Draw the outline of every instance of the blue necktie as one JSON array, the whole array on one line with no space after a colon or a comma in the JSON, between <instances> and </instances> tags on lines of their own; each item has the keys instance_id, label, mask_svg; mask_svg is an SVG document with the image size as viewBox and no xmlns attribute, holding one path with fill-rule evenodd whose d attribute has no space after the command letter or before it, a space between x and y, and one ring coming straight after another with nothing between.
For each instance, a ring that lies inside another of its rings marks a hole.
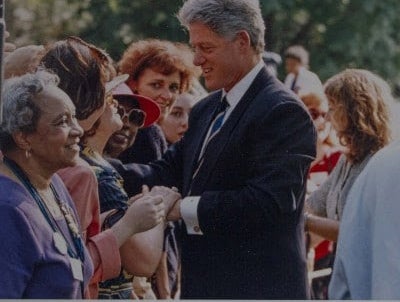
<instances>
[{"instance_id":1,"label":"blue necktie","mask_svg":"<svg viewBox=\"0 0 400 302\"><path fill-rule=\"evenodd\" d=\"M214 118L210 126L210 131L209 135L207 139L203 144L203 147L200 153L200 155L197 163L197 167L194 173L193 174L192 179L194 179L199 171L203 163L204 159L204 155L206 150L209 143L216 135L220 130L223 124L223 121L227 111L229 104L226 99L226 95L219 103L217 108L214 113Z\"/></svg>"},{"instance_id":2,"label":"blue necktie","mask_svg":"<svg viewBox=\"0 0 400 302\"><path fill-rule=\"evenodd\" d=\"M212 122L210 128L210 133L205 144L205 149L210 140L217 134L222 126L223 122L227 109L229 106L225 96L220 102L218 107L215 113L215 117Z\"/></svg>"}]
</instances>

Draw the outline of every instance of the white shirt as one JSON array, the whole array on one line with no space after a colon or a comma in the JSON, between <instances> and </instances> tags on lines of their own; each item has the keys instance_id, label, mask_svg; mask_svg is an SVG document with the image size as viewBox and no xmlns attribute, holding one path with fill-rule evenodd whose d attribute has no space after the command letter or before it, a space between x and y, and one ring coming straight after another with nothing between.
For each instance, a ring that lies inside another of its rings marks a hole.
<instances>
[{"instance_id":1,"label":"white shirt","mask_svg":"<svg viewBox=\"0 0 400 302\"><path fill-rule=\"evenodd\" d=\"M295 84L293 91L298 94L304 94L316 91L318 92L323 91L322 84L318 76L304 67L300 67ZM284 84L287 88L292 89L292 84L295 78L295 74L289 73L285 79Z\"/></svg>"},{"instance_id":2,"label":"white shirt","mask_svg":"<svg viewBox=\"0 0 400 302\"><path fill-rule=\"evenodd\" d=\"M261 59L254 68L244 77L228 92L223 91L223 98L226 94L226 99L229 105L224 118L222 127L231 114L254 80L261 69L265 66L264 62ZM187 230L188 234L192 234L201 235L203 234L199 226L198 218L197 213L198 204L200 200L201 196L188 196L183 199L180 206L181 215L186 225ZM206 142L210 132L210 128L207 133L206 137L203 143L202 149L205 147L204 144Z\"/></svg>"}]
</instances>

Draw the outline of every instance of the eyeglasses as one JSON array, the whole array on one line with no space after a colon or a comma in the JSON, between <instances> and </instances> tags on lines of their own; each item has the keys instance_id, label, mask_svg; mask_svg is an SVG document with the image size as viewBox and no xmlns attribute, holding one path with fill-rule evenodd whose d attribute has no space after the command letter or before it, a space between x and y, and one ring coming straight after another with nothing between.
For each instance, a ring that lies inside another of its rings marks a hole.
<instances>
[{"instance_id":1,"label":"eyeglasses","mask_svg":"<svg viewBox=\"0 0 400 302\"><path fill-rule=\"evenodd\" d=\"M132 109L128 112L126 112L124 107L120 105L118 107L118 113L121 117L121 118L123 121L125 117L127 117L129 122L139 127L143 127L146 115L147 114L143 111L139 109L134 108Z\"/></svg>"},{"instance_id":2,"label":"eyeglasses","mask_svg":"<svg viewBox=\"0 0 400 302\"><path fill-rule=\"evenodd\" d=\"M309 112L313 120L315 120L319 118L320 117L325 118L327 113L325 112L323 112L312 108L308 110L310 111Z\"/></svg>"}]
</instances>

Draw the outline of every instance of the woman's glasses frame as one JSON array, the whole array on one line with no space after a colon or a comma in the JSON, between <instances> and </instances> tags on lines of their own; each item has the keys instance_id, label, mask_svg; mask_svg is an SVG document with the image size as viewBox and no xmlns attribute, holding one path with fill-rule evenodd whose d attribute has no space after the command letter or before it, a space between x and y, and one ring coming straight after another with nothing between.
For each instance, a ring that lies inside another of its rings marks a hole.
<instances>
[{"instance_id":1,"label":"woman's glasses frame","mask_svg":"<svg viewBox=\"0 0 400 302\"><path fill-rule=\"evenodd\" d=\"M118 105L117 110L118 108L118 113L123 121L126 116L129 122L139 127L139 128L143 127L145 121L146 115L146 114L143 110L135 108L131 109L127 113L123 105Z\"/></svg>"}]
</instances>

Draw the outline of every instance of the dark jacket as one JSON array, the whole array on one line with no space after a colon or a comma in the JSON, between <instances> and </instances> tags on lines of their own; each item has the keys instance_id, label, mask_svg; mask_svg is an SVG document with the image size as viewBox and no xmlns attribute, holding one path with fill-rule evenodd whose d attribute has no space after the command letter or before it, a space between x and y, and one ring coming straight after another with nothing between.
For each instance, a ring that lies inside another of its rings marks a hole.
<instances>
[{"instance_id":1,"label":"dark jacket","mask_svg":"<svg viewBox=\"0 0 400 302\"><path fill-rule=\"evenodd\" d=\"M257 76L218 134L209 144L205 152L204 162L196 178L192 181L192 176L202 144L218 102L221 98L220 91L211 94L195 106L191 112L188 131L181 141L171 146L161 160L145 166L120 167L120 173L131 175L125 179L127 187L133 185L139 176L148 185L161 184L178 186L184 197L191 190L191 196L201 196L198 208L199 223L204 235L188 235L185 231L182 240L182 298L267 299L307 299L308 295L302 214L309 166L315 155L316 132L311 119L301 101L263 68Z\"/></svg>"},{"instance_id":2,"label":"dark jacket","mask_svg":"<svg viewBox=\"0 0 400 302\"><path fill-rule=\"evenodd\" d=\"M122 152L119 158L123 163L139 163L146 164L152 161L160 159L166 150L167 148L167 143L164 135L160 127L154 124L146 128L140 129L137 133L134 144L126 150Z\"/></svg>"}]
</instances>

